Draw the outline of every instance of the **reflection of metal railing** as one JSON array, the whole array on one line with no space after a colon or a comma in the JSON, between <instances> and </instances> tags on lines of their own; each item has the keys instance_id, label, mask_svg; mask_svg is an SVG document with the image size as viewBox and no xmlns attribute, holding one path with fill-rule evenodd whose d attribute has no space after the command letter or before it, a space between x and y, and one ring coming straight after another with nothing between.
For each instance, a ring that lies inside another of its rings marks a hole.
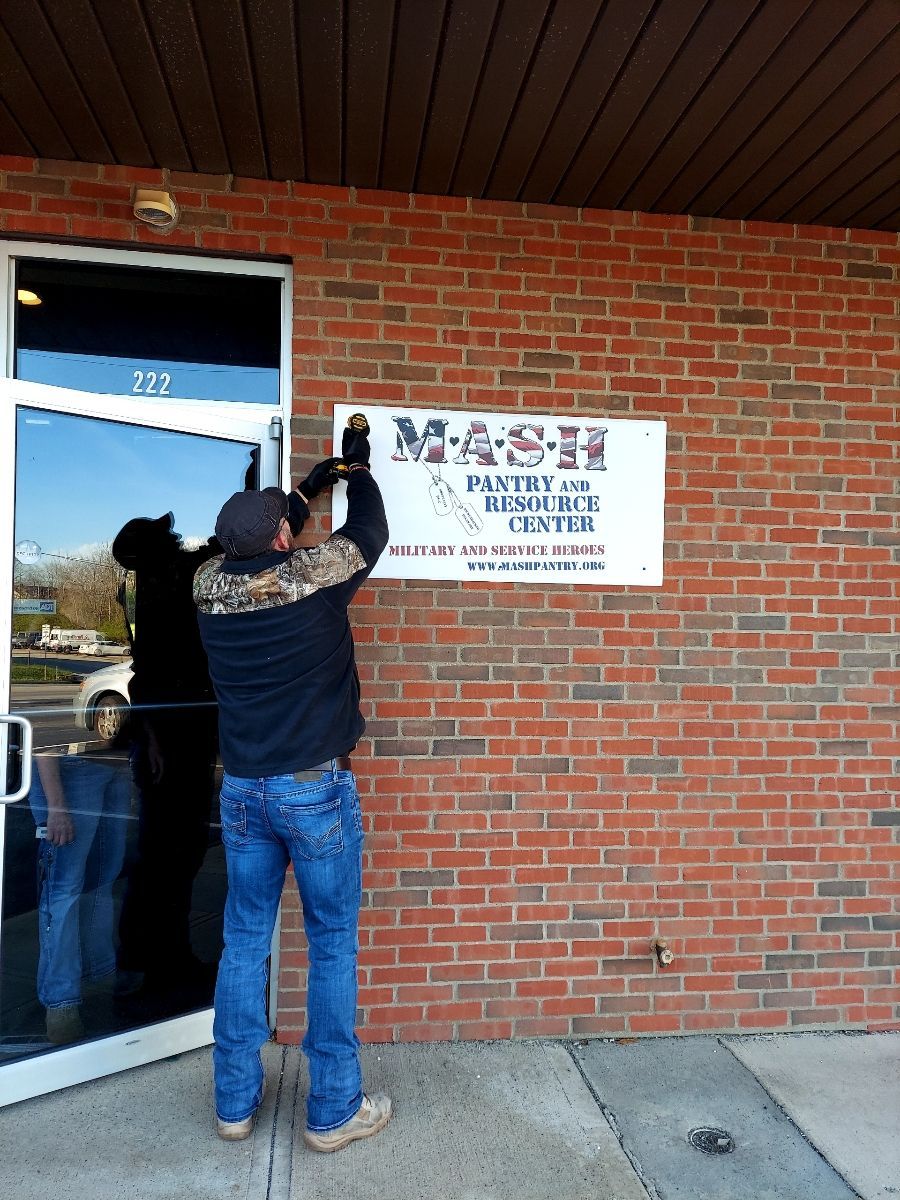
<instances>
[{"instance_id":1,"label":"reflection of metal railing","mask_svg":"<svg viewBox=\"0 0 900 1200\"><path fill-rule=\"evenodd\" d=\"M30 721L25 717L3 713L0 717L0 723L9 727L4 739L6 747L6 765L4 783L4 792L0 797L0 803L7 804L15 803L27 795L31 787L33 731ZM14 734L15 729L21 730L20 737ZM14 765L18 764L18 774Z\"/></svg>"}]
</instances>

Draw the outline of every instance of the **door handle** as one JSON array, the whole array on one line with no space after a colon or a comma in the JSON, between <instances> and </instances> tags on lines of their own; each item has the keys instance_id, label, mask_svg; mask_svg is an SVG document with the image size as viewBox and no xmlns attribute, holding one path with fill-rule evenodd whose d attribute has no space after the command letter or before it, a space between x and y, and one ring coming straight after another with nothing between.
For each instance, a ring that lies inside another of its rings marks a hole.
<instances>
[{"instance_id":1,"label":"door handle","mask_svg":"<svg viewBox=\"0 0 900 1200\"><path fill-rule=\"evenodd\" d=\"M21 741L14 751L20 756L21 770L18 789L16 791L0 794L0 805L17 802L27 795L31 788L33 731L30 721L24 717L7 714L0 714L0 723L9 726L19 726L21 730ZM7 740L7 750L4 786L9 777L10 761L10 744Z\"/></svg>"}]
</instances>

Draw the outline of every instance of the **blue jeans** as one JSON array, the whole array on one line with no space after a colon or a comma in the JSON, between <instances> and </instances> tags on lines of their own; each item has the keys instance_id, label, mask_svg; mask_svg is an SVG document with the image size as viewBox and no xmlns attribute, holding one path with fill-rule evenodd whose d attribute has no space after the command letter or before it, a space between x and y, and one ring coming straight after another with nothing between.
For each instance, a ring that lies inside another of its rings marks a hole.
<instances>
[{"instance_id":1,"label":"blue jeans","mask_svg":"<svg viewBox=\"0 0 900 1200\"><path fill-rule=\"evenodd\" d=\"M302 905L308 945L307 1030L303 1043L311 1071L306 1123L311 1130L326 1131L341 1125L356 1112L362 1101L362 1080L355 1027L357 991L358 919L361 897L363 827L353 772L331 769L315 782L297 783L290 774L248 780L224 774L221 796L222 839L226 854L228 889L224 918L224 947L216 984L213 1057L216 1113L222 1121L242 1121L252 1114L261 1102L264 1075L260 1052L269 1035L265 1009L268 955L288 862L292 861Z\"/></svg>"},{"instance_id":2,"label":"blue jeans","mask_svg":"<svg viewBox=\"0 0 900 1200\"><path fill-rule=\"evenodd\" d=\"M130 794L130 774L111 763L82 754L60 759L61 784L74 829L74 841L57 847L45 839L40 842L39 959L37 982L38 999L46 1009L80 1004L83 980L97 980L115 971L113 885L123 865ZM36 770L28 800L37 825L47 822L47 800Z\"/></svg>"}]
</instances>

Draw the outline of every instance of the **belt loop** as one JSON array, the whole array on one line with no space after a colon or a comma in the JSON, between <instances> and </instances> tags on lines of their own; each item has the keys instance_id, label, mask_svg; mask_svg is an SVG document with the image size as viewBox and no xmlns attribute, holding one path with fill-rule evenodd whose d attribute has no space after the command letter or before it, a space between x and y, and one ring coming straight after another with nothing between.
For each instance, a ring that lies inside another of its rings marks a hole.
<instances>
[{"instance_id":1,"label":"belt loop","mask_svg":"<svg viewBox=\"0 0 900 1200\"><path fill-rule=\"evenodd\" d=\"M331 759L332 780L333 784L336 780L338 770L337 757Z\"/></svg>"}]
</instances>

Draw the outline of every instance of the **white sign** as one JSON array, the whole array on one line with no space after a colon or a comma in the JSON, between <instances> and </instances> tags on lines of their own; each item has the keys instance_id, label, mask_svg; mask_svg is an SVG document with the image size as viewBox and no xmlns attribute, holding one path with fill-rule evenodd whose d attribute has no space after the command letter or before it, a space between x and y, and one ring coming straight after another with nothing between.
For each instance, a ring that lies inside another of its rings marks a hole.
<instances>
[{"instance_id":1,"label":"white sign","mask_svg":"<svg viewBox=\"0 0 900 1200\"><path fill-rule=\"evenodd\" d=\"M38 614L56 614L56 601L51 599L13 599L13 615Z\"/></svg>"},{"instance_id":2,"label":"white sign","mask_svg":"<svg viewBox=\"0 0 900 1200\"><path fill-rule=\"evenodd\" d=\"M16 544L14 550L14 554L17 561L23 565L33 565L40 561L42 554L42 550L39 544L32 540L23 540Z\"/></svg>"},{"instance_id":3,"label":"white sign","mask_svg":"<svg viewBox=\"0 0 900 1200\"><path fill-rule=\"evenodd\" d=\"M664 502L666 423L573 415L334 406L335 453L340 455L341 439L349 415L364 411L371 427L371 469L383 493L390 531L390 542L372 573L373 578L440 579L602 585L661 585L663 572ZM333 490L333 528L337 529L346 517L345 488Z\"/></svg>"}]
</instances>

